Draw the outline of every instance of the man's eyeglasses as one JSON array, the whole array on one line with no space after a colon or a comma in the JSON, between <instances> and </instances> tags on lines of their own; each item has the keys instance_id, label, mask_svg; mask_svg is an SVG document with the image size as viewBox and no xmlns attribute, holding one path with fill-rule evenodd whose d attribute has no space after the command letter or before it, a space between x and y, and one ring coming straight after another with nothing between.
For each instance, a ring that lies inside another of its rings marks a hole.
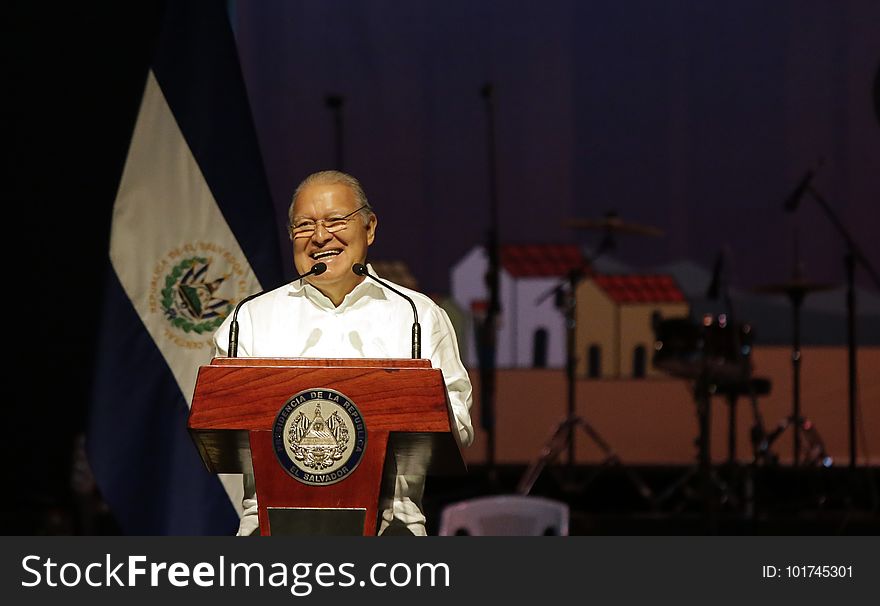
<instances>
[{"instance_id":1,"label":"man's eyeglasses","mask_svg":"<svg viewBox=\"0 0 880 606\"><path fill-rule=\"evenodd\" d=\"M317 220L305 219L298 220L288 228L292 238L300 238L311 237L317 229L317 224L321 223L326 231L330 233L336 233L346 228L349 221L353 220L355 214L368 207L364 205L342 217L331 217Z\"/></svg>"}]
</instances>

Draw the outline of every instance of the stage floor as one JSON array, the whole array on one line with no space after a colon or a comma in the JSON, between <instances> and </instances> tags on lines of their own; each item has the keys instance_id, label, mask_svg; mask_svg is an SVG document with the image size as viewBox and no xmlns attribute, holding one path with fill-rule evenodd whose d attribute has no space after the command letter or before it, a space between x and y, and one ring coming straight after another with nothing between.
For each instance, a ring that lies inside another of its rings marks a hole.
<instances>
[{"instance_id":1,"label":"stage floor","mask_svg":"<svg viewBox=\"0 0 880 606\"><path fill-rule=\"evenodd\" d=\"M567 466L563 464L548 467L540 474L529 494L565 501L571 510L570 535L880 535L880 497L878 493L880 468L794 468L783 466L758 468L717 466L712 468L707 499L702 476L690 466ZM436 534L443 508L449 504L475 497L497 494L514 494L527 466L505 465L497 467L492 475L485 466L471 466L466 477L429 477L424 502L429 534Z\"/></svg>"}]
</instances>

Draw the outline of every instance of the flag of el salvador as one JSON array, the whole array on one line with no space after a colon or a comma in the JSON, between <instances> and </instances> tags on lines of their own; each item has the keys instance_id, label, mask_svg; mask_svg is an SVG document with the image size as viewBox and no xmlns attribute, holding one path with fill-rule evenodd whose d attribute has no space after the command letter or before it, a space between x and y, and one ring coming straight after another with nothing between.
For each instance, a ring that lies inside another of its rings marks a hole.
<instances>
[{"instance_id":1,"label":"flag of el salvador","mask_svg":"<svg viewBox=\"0 0 880 606\"><path fill-rule=\"evenodd\" d=\"M207 471L185 427L198 367L212 358L211 335L239 299L282 280L276 222L225 2L206 0L177 0L168 3L113 209L110 255L111 266L103 302L97 364L87 432L88 457L103 496L125 534L164 535L235 534L242 485L238 477L219 478Z\"/></svg>"}]
</instances>

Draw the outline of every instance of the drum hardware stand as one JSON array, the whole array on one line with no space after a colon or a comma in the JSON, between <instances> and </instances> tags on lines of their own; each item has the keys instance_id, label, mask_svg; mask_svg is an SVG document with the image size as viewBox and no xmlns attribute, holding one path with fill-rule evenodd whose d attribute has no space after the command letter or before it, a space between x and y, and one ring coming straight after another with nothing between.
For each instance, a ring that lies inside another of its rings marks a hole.
<instances>
[{"instance_id":1,"label":"drum hardware stand","mask_svg":"<svg viewBox=\"0 0 880 606\"><path fill-rule=\"evenodd\" d=\"M714 517L720 505L729 503L737 507L739 503L731 489L711 465L710 436L711 414L710 416L711 398L717 388L708 373L704 372L694 383L694 399L696 404L698 421L698 437L694 440L698 450L697 463L656 498L656 506L660 506L682 489L688 497L687 488L694 479L698 478L700 499L704 508L704 512L710 516L710 523L714 523Z\"/></svg>"},{"instance_id":2,"label":"drum hardware stand","mask_svg":"<svg viewBox=\"0 0 880 606\"><path fill-rule=\"evenodd\" d=\"M830 466L831 459L827 454L822 440L815 425L809 419L801 417L796 433L801 434L807 446L806 455L799 460L799 464L805 466L817 465ZM773 442L789 428L793 425L793 417L785 417L771 433L766 436L766 442L768 446L772 446ZM778 457L773 457L774 463Z\"/></svg>"},{"instance_id":3,"label":"drum hardware stand","mask_svg":"<svg viewBox=\"0 0 880 606\"><path fill-rule=\"evenodd\" d=\"M538 299L538 304L551 295L556 295L557 307L563 308L566 324L566 368L567 390L567 417L557 425L551 437L544 445L537 459L532 462L518 483L517 492L523 495L528 495L545 467L554 462L563 451L567 449L567 463L566 467L568 484L574 486L574 470L575 454L574 433L576 428L580 428L599 448L605 456L600 466L621 465L621 459L595 429L583 418L575 414L576 388L576 288L584 274L584 267L592 267L593 263L605 252L615 247L610 228L605 234L597 250L583 266L571 270L565 281L556 286ZM625 467L626 474L633 483L639 495L649 501L653 501L653 494L651 490L632 469Z\"/></svg>"},{"instance_id":4,"label":"drum hardware stand","mask_svg":"<svg viewBox=\"0 0 880 606\"><path fill-rule=\"evenodd\" d=\"M758 406L758 396L770 394L771 384L770 379L758 377L747 377L743 381L719 385L719 393L726 395L728 406L728 456L727 465L732 475L736 475L742 486L743 512L747 518L753 518L755 513L754 472L759 462L765 460L775 460L769 450L770 442L767 436L763 419ZM736 436L736 408L739 397L744 395L749 398L753 420L750 432L750 442L752 450L752 461L742 469L737 459Z\"/></svg>"},{"instance_id":5,"label":"drum hardware stand","mask_svg":"<svg viewBox=\"0 0 880 606\"><path fill-rule=\"evenodd\" d=\"M725 281L723 292L728 311L722 322L730 326L737 338L734 344L736 359L739 363L739 375L727 381L728 385L712 371L706 355L701 356L701 368L695 379L693 391L698 420L698 436L695 441L698 447L697 464L688 471L656 499L659 506L681 489L686 489L695 476L699 478L700 495L711 533L715 530L716 515L720 505L729 503L736 507L740 506L738 500L728 484L721 478L711 464L710 435L711 431L711 396L728 387L728 401L730 405L728 457L730 464L735 461L735 405L738 389L744 385L750 396L756 419L753 434L757 431L763 432L763 423L757 408L756 385L751 376L750 348L745 347L734 319L732 299ZM718 299L720 292L725 255L722 251L716 260L712 280L707 292L707 298ZM749 476L744 487L746 513L753 513L753 493ZM706 330L712 325L705 320L700 324L704 334L702 341L705 348L707 343ZM719 314L719 323L723 320Z\"/></svg>"}]
</instances>

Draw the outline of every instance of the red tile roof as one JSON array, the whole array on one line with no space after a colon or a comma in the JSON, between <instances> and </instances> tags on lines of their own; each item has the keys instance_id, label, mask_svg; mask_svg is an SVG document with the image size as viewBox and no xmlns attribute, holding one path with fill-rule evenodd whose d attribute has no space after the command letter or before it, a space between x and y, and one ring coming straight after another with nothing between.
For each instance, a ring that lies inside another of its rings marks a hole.
<instances>
[{"instance_id":1,"label":"red tile roof","mask_svg":"<svg viewBox=\"0 0 880 606\"><path fill-rule=\"evenodd\" d=\"M684 302L685 298L672 276L668 275L597 275L592 276L595 283L609 295L611 299L617 303L651 303Z\"/></svg>"},{"instance_id":2,"label":"red tile roof","mask_svg":"<svg viewBox=\"0 0 880 606\"><path fill-rule=\"evenodd\" d=\"M514 278L529 277L563 277L571 270L586 264L578 245L556 244L529 244L527 245L501 245L500 250L500 262L503 268Z\"/></svg>"},{"instance_id":3,"label":"red tile roof","mask_svg":"<svg viewBox=\"0 0 880 606\"><path fill-rule=\"evenodd\" d=\"M482 299L477 300L471 300L471 311L475 314L484 314L488 310L489 304L488 300Z\"/></svg>"}]
</instances>

